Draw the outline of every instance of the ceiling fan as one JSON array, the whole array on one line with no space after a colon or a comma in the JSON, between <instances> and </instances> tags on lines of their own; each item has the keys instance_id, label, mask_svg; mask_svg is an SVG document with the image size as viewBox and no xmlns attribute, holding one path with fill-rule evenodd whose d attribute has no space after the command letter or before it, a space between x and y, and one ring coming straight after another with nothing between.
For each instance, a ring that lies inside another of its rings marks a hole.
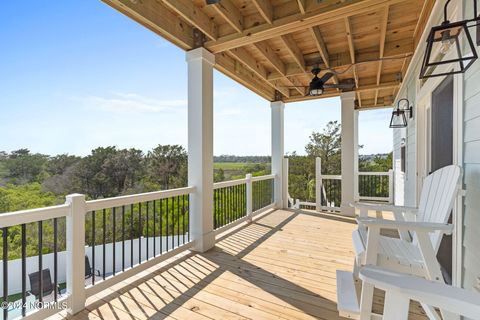
<instances>
[{"instance_id":1,"label":"ceiling fan","mask_svg":"<svg viewBox=\"0 0 480 320\"><path fill-rule=\"evenodd\" d=\"M326 72L321 78L317 77L321 70L320 68L316 67L311 70L311 71L314 76L310 82L309 86L304 86L308 88L308 95L313 96L319 96L323 94L325 90L329 88L337 89L352 90L356 84L352 81L336 84L327 84L326 82L332 78L336 74L332 72ZM294 88L303 87L303 86L288 86L288 88Z\"/></svg>"}]
</instances>

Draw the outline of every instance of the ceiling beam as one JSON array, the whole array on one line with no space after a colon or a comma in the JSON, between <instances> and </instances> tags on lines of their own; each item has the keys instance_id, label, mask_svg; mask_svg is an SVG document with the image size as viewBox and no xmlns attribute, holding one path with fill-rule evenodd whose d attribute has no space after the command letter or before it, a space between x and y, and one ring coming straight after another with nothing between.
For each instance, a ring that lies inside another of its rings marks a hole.
<instances>
[{"instance_id":1,"label":"ceiling beam","mask_svg":"<svg viewBox=\"0 0 480 320\"><path fill-rule=\"evenodd\" d=\"M386 4L398 3L405 0L352 0L348 1L331 1L325 6L309 11L304 14L299 13L276 19L272 24L262 24L244 30L240 33L227 35L219 38L215 41L208 41L205 45L208 50L215 53L243 46L287 34L324 24L344 18L373 11Z\"/></svg>"},{"instance_id":2,"label":"ceiling beam","mask_svg":"<svg viewBox=\"0 0 480 320\"><path fill-rule=\"evenodd\" d=\"M355 84L355 86L358 90L359 86L359 77L357 71L356 64L355 66L356 61L355 50L354 41L353 37L350 23L350 19L349 17L345 17L344 19L347 38L350 56L351 63L353 64L352 69L351 67L353 73ZM361 93L357 91L357 100L361 108L362 102Z\"/></svg>"},{"instance_id":3,"label":"ceiling beam","mask_svg":"<svg viewBox=\"0 0 480 320\"><path fill-rule=\"evenodd\" d=\"M272 24L273 20L273 8L271 3L270 0L252 0L252 1L261 15L265 20L267 23Z\"/></svg>"},{"instance_id":4,"label":"ceiling beam","mask_svg":"<svg viewBox=\"0 0 480 320\"><path fill-rule=\"evenodd\" d=\"M222 0L215 4L210 5L215 9L217 13L225 19L237 32L242 33L244 26L244 20L242 15L238 8L229 0Z\"/></svg>"},{"instance_id":5,"label":"ceiling beam","mask_svg":"<svg viewBox=\"0 0 480 320\"><path fill-rule=\"evenodd\" d=\"M380 35L379 54L379 58L382 59L384 58L385 45L386 39L386 35L388 24L389 8L388 4L384 9L382 16L381 28ZM377 75L377 85L380 83L382 70L383 68L383 60L379 60L378 64ZM379 92L376 90L374 99L375 103L376 104L378 97Z\"/></svg>"},{"instance_id":6,"label":"ceiling beam","mask_svg":"<svg viewBox=\"0 0 480 320\"><path fill-rule=\"evenodd\" d=\"M304 86L300 87L302 85L297 83L295 79L286 77L286 69L285 65L282 61L270 46L265 42L260 42L254 44L254 45L265 59L272 65L277 72L283 75L280 79L284 79L285 82L290 86L291 86L301 94L305 94Z\"/></svg>"},{"instance_id":7,"label":"ceiling beam","mask_svg":"<svg viewBox=\"0 0 480 320\"><path fill-rule=\"evenodd\" d=\"M299 48L291 35L284 35L280 37L280 38L288 51L292 57L298 65L302 70L306 70L305 66L305 62L302 51Z\"/></svg>"},{"instance_id":8,"label":"ceiling beam","mask_svg":"<svg viewBox=\"0 0 480 320\"><path fill-rule=\"evenodd\" d=\"M303 14L307 13L306 12L306 0L297 0L298 5L300 13Z\"/></svg>"},{"instance_id":9,"label":"ceiling beam","mask_svg":"<svg viewBox=\"0 0 480 320\"><path fill-rule=\"evenodd\" d=\"M201 8L195 6L192 1L188 0L162 0L162 3L171 10L175 12L193 26L197 28L205 34L209 39L214 40L217 38L217 27L213 21L201 10Z\"/></svg>"},{"instance_id":10,"label":"ceiling beam","mask_svg":"<svg viewBox=\"0 0 480 320\"><path fill-rule=\"evenodd\" d=\"M310 28L310 33L311 33L317 48L324 64L327 69L330 69L330 59L328 51L325 43L321 34L320 28L318 27L314 27ZM336 85L337 84L339 83L338 76L335 74L333 77L333 81ZM339 91L339 89L336 90Z\"/></svg>"},{"instance_id":11,"label":"ceiling beam","mask_svg":"<svg viewBox=\"0 0 480 320\"><path fill-rule=\"evenodd\" d=\"M289 90L280 83L279 84L279 80L268 80L267 75L268 73L264 66L255 59L246 49L242 48L237 48L227 51L233 56L244 64L248 68L267 83L273 88L281 93L288 98L289 95Z\"/></svg>"},{"instance_id":12,"label":"ceiling beam","mask_svg":"<svg viewBox=\"0 0 480 320\"><path fill-rule=\"evenodd\" d=\"M129 0L101 0L105 3L137 22L175 44L186 51L194 47L193 28L186 23L159 2L154 0L146 0L134 2Z\"/></svg>"},{"instance_id":13,"label":"ceiling beam","mask_svg":"<svg viewBox=\"0 0 480 320\"><path fill-rule=\"evenodd\" d=\"M254 92L258 94L264 98L270 101L274 101L275 97L275 90L266 83L260 79L252 72L226 53L220 53L215 56L215 68L229 77L242 84Z\"/></svg>"},{"instance_id":14,"label":"ceiling beam","mask_svg":"<svg viewBox=\"0 0 480 320\"><path fill-rule=\"evenodd\" d=\"M282 75L282 77L286 75L286 70L285 65L280 59L276 53L271 48L266 42L259 42L254 44L254 45L259 51L262 55L275 69L278 72Z\"/></svg>"}]
</instances>

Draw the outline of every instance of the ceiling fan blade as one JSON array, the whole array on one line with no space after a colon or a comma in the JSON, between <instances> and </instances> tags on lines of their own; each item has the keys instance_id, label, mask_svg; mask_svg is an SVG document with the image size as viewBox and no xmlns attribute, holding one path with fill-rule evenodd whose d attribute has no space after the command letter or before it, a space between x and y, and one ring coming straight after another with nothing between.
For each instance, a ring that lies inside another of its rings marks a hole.
<instances>
[{"instance_id":1,"label":"ceiling fan blade","mask_svg":"<svg viewBox=\"0 0 480 320\"><path fill-rule=\"evenodd\" d=\"M320 78L320 80L322 83L326 83L328 80L334 76L334 74L330 72L329 72L325 74Z\"/></svg>"}]
</instances>

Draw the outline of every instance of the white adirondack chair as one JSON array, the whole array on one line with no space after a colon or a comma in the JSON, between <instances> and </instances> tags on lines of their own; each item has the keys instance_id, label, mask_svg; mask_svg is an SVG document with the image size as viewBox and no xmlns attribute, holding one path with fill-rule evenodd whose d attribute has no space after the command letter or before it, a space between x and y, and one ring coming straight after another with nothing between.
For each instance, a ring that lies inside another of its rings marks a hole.
<instances>
[{"instance_id":1,"label":"white adirondack chair","mask_svg":"<svg viewBox=\"0 0 480 320\"><path fill-rule=\"evenodd\" d=\"M414 300L422 303L422 305L428 305L432 307L439 307L456 315L478 320L480 319L480 294L462 289L408 275L385 270L377 267L368 266L361 268L359 274L360 278L364 283L368 283L375 287L385 291L385 300L383 316L383 320L408 320L410 300Z\"/></svg>"},{"instance_id":2,"label":"white adirondack chair","mask_svg":"<svg viewBox=\"0 0 480 320\"><path fill-rule=\"evenodd\" d=\"M359 225L358 229L352 235L356 256L354 272L337 271L337 288L338 308L340 315L352 318L371 319L371 310L373 298L373 286L366 284L362 285L360 304L356 295L345 293L346 291L351 292L354 287L354 279L358 277L358 267L362 265L376 265L395 271L419 276L443 283L443 276L436 256L443 234L450 234L453 230L453 226L447 223L455 200L461 186L461 167L451 165L438 170L430 175L425 179L418 208L390 206L356 203L355 207L360 209L360 216L357 220ZM381 211L390 211L394 213L395 220L388 220L368 217L368 210ZM397 229L400 235L400 239L380 235L380 229ZM438 314L431 308L424 306L425 310L431 319L439 319Z\"/></svg>"}]
</instances>

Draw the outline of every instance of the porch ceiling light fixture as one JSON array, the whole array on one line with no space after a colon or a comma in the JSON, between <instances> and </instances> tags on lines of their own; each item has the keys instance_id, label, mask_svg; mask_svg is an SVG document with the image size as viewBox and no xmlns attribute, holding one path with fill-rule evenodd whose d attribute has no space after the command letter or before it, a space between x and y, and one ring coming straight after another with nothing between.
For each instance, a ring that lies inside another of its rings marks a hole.
<instances>
[{"instance_id":1,"label":"porch ceiling light fixture","mask_svg":"<svg viewBox=\"0 0 480 320\"><path fill-rule=\"evenodd\" d=\"M391 119L390 124L390 128L403 128L407 127L407 120L406 113L409 113L409 119L413 118L413 106L411 106L409 100L405 98L403 98L398 101L396 109L393 110ZM404 106L402 109L402 101Z\"/></svg>"},{"instance_id":2,"label":"porch ceiling light fixture","mask_svg":"<svg viewBox=\"0 0 480 320\"><path fill-rule=\"evenodd\" d=\"M451 23L448 19L447 8L451 0L447 0L444 7L444 20L441 25L432 28L427 39L427 45L420 75L420 79L454 74L463 73L469 68L478 57L471 35L469 31L469 27L478 26L480 19L477 15L477 1L474 0L474 19L466 20ZM446 69L437 67L447 65ZM477 38L477 46L479 42ZM476 23L469 25L472 22Z\"/></svg>"}]
</instances>

